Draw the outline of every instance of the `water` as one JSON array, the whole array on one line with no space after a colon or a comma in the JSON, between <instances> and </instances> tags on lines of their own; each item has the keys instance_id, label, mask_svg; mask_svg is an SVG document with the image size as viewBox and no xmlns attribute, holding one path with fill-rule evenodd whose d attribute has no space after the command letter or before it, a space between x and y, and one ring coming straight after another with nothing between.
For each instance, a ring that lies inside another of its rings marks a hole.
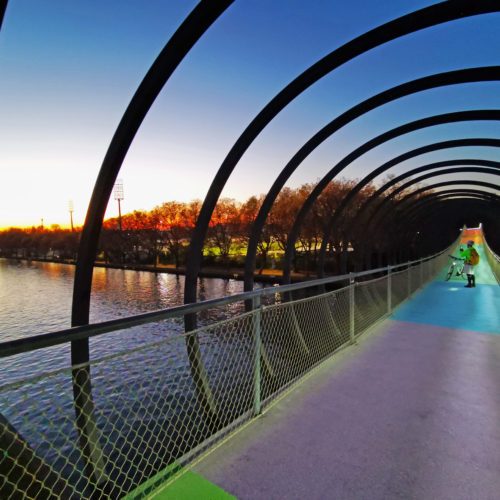
<instances>
[{"instance_id":1,"label":"water","mask_svg":"<svg viewBox=\"0 0 500 500\"><path fill-rule=\"evenodd\" d=\"M186 446L197 442L188 431L189 424L199 433L199 423L189 423L196 411L197 402L184 340L182 317L105 334L90 340L92 387L96 420L107 459L107 471L129 489L135 482L123 471L141 469L133 451L149 444L157 449L156 441L161 441L161 454L151 460L160 468L187 450ZM65 344L2 358L0 390L0 414L8 420L43 460L52 465L76 485L83 470L75 425L69 345ZM69 328L74 274L75 268L70 265L0 259L0 342ZM95 268L93 279L90 319L93 323L180 305L183 301L184 278L169 274ZM234 351L243 340L236 331L230 340L208 331L199 333L200 348L208 374L215 387L222 374L233 373L232 380L242 365L232 366L230 355L225 364L218 359L231 344ZM235 280L203 279L199 281L198 300L205 300L241 292L244 284ZM243 311L243 303L200 313L199 324L204 325ZM176 419L183 414L182 425L158 430L158 423Z\"/></svg>"},{"instance_id":2,"label":"water","mask_svg":"<svg viewBox=\"0 0 500 500\"><path fill-rule=\"evenodd\" d=\"M246 415L253 405L254 342L252 321L248 314L215 328L203 327L197 335L207 382L216 401L219 419L207 419L199 402L184 339L182 318L162 321L105 334L90 339L90 368L95 419L108 477L127 492L151 475L177 460L204 440L234 420ZM49 464L86 498L85 483L74 410L69 345L61 345L3 358L0 387L0 413L23 437L42 460ZM66 328L70 325L70 316L74 270L74 266L52 263L22 262L0 259L0 342ZM94 273L90 317L92 323L180 305L183 298L184 278L167 274L96 268ZM241 292L243 284L234 280L202 279L199 283L199 301ZM206 325L244 311L242 302L200 313L199 324ZM277 339L267 339L266 347L274 367L281 366L282 361ZM287 370L283 385L296 375ZM268 394L276 386L274 380L263 393ZM143 450L148 450L144 463ZM278 315L276 321L285 320Z\"/></svg>"},{"instance_id":3,"label":"water","mask_svg":"<svg viewBox=\"0 0 500 500\"><path fill-rule=\"evenodd\" d=\"M74 266L55 263L31 262L0 259L0 342L22 338L67 328L70 324ZM90 316L90 322L98 322L179 305L183 304L184 277L171 274L100 268L94 268ZM182 321L170 321L168 328L153 324L108 334L91 339L91 354L93 359L128 349L182 332ZM44 369L52 370L69 366L69 346L56 346L2 360L2 375L3 382L35 374ZM205 300L241 292L243 287L242 281L204 278L200 280L198 300ZM202 320L216 319L222 312L214 310L202 316Z\"/></svg>"}]
</instances>

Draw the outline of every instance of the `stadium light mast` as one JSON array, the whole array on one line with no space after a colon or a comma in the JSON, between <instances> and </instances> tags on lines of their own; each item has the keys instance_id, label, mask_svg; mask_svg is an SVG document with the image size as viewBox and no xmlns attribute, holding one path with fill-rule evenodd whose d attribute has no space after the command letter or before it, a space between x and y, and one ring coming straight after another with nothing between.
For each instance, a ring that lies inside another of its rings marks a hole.
<instances>
[{"instance_id":1,"label":"stadium light mast","mask_svg":"<svg viewBox=\"0 0 500 500\"><path fill-rule=\"evenodd\" d=\"M72 200L69 200L68 205L70 216L71 231L74 232L73 215L74 209L74 205Z\"/></svg>"},{"instance_id":2,"label":"stadium light mast","mask_svg":"<svg viewBox=\"0 0 500 500\"><path fill-rule=\"evenodd\" d=\"M117 179L114 186L114 199L117 200L118 204L118 212L119 230L122 231L121 207L121 201L124 199L123 182L121 179Z\"/></svg>"}]
</instances>

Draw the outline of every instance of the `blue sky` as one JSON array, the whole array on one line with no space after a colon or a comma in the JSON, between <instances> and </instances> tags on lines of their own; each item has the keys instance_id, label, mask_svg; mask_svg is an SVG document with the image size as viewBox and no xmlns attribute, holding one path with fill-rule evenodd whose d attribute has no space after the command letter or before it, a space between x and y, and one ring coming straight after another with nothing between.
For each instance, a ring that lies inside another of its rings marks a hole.
<instances>
[{"instance_id":1,"label":"blue sky","mask_svg":"<svg viewBox=\"0 0 500 500\"><path fill-rule=\"evenodd\" d=\"M189 0L125 1L10 0L0 35L0 172L0 227L12 225L38 225L43 217L45 224L68 224L68 200L74 200L76 222L82 223L96 177L112 136L125 109L142 78L166 42L197 3ZM277 92L319 58L371 28L434 2L417 1L389 2L322 0L237 0L214 24L182 62L151 109L133 143L120 174L125 190L124 210L149 209L163 201L203 198L219 165L244 128ZM332 72L295 100L266 128L240 161L222 194L240 200L267 190L284 165L307 139L337 115L373 94L400 83L437 72L500 63L500 14L491 14L460 20L419 32L370 51ZM345 127L311 154L289 181L290 186L317 180L354 148L373 137L407 121L451 111L500 108L499 83L461 85L423 92L397 101L373 111ZM395 155L430 142L471 136L499 137L499 123L470 122L430 128L393 140L357 160L345 172L345 177L358 178ZM489 148L468 148L464 151L436 152L400 165L393 173L430 161L463 157L498 159L498 152ZM112 201L106 215L114 217L117 208Z\"/></svg>"}]
</instances>

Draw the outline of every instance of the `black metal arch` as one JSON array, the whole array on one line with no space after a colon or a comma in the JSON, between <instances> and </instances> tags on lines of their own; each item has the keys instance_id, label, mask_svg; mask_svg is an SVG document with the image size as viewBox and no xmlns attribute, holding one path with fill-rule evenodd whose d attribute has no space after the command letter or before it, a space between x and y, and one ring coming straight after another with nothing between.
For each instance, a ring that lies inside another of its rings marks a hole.
<instances>
[{"instance_id":1,"label":"black metal arch","mask_svg":"<svg viewBox=\"0 0 500 500\"><path fill-rule=\"evenodd\" d=\"M301 225L316 200L332 180L351 163L368 151L392 139L416 130L441 124L463 121L500 120L500 110L473 110L437 115L410 122L390 130L368 141L354 150L334 166L318 183L304 202L296 216L294 223L289 233L283 263L283 283L289 283L291 264L295 250L295 245ZM367 178L373 178L403 160L399 157L384 164L371 172ZM331 226L331 220L325 227L326 234ZM347 196L349 202L353 190Z\"/></svg>"},{"instance_id":2,"label":"black metal arch","mask_svg":"<svg viewBox=\"0 0 500 500\"><path fill-rule=\"evenodd\" d=\"M311 66L283 89L263 108L247 127L232 147L215 176L205 198L192 236L187 259L184 298L185 303L196 302L197 280L201 265L203 244L212 214L223 188L236 165L244 153L260 133L275 116L300 94L321 78L346 62L371 49L402 36L449 21L470 16L500 11L500 6L494 0L486 0L480 3L472 3L466 0L459 0L452 2L442 2L398 18L361 35L335 50ZM195 316L186 318L186 329L191 331L196 325Z\"/></svg>"},{"instance_id":3,"label":"black metal arch","mask_svg":"<svg viewBox=\"0 0 500 500\"><path fill-rule=\"evenodd\" d=\"M477 204L471 209L471 202L479 200L491 210L493 203L498 203L498 197L489 196L482 191L470 190L476 192L457 195L452 193L438 197L431 194L408 208L396 218L392 219L391 230L398 235L397 240L391 243L390 247L384 244L375 252L385 254L391 253L393 263L395 256L399 255L398 262L415 258L424 254L433 253L443 246L443 242L435 242L435 236L444 237L443 232L438 228L442 227L448 233L450 229L449 212L451 206L469 209L467 211L473 215L477 212ZM426 218L427 214L432 217L431 225ZM440 217L435 217L435 211L439 211ZM457 222L462 225L466 220ZM416 238L420 240L416 247ZM458 217L458 211L453 216Z\"/></svg>"},{"instance_id":4,"label":"black metal arch","mask_svg":"<svg viewBox=\"0 0 500 500\"><path fill-rule=\"evenodd\" d=\"M420 205L440 197L449 196L456 196L463 195L470 196L483 193L485 197L495 197L488 192L466 189L452 189L454 190L442 191L428 194L424 197L408 201L407 207L392 215L397 215L397 220L403 220L407 216L407 212ZM390 211L389 207L384 211L383 216L377 213L381 207L377 207L375 211L370 216L370 220L363 225L366 236L366 240L372 241L376 233L381 230L382 224L386 221L385 217ZM355 245L363 259L367 259L367 244L360 247L359 242ZM323 272L325 258L324 254L321 264L321 272ZM443 175L448 172L439 171L434 175ZM405 176L410 175L411 171L404 174ZM374 250L371 247L369 254ZM496 175L500 175L498 171ZM493 164L498 163L493 161Z\"/></svg>"},{"instance_id":5,"label":"black metal arch","mask_svg":"<svg viewBox=\"0 0 500 500\"><path fill-rule=\"evenodd\" d=\"M437 233L446 234L454 224L450 224L449 219L452 215L462 226L466 221L456 213L449 212L452 208L457 211L466 211L470 219L471 218L483 219L478 214L479 207L490 210L494 209L498 210L500 207L498 200L490 200L478 197L456 199L448 198L437 200L425 206L421 207L412 214L412 218L404 223L402 221L395 227L401 235L400 241L403 245L407 245L414 238L416 232L422 242L429 239L436 231L431 231L430 228L437 229ZM439 220L436 220L435 215L439 211ZM424 242L429 245L429 241Z\"/></svg>"},{"instance_id":6,"label":"black metal arch","mask_svg":"<svg viewBox=\"0 0 500 500\"><path fill-rule=\"evenodd\" d=\"M415 201L414 203L397 213L397 218L402 221L406 219L410 220L416 212L431 203L451 199L459 201L471 198L479 198L486 201L495 202L500 202L500 196L494 194L494 193L487 192L480 190L470 189L468 190L451 190L434 193L428 195Z\"/></svg>"},{"instance_id":7,"label":"black metal arch","mask_svg":"<svg viewBox=\"0 0 500 500\"><path fill-rule=\"evenodd\" d=\"M478 186L489 189L495 190L499 190L499 186L500 185L478 180L448 180L419 188L404 196L400 199L395 202L395 209L397 210L402 208L410 200L416 196L429 190L432 190L447 186L455 185L466 186Z\"/></svg>"},{"instance_id":8,"label":"black metal arch","mask_svg":"<svg viewBox=\"0 0 500 500\"><path fill-rule=\"evenodd\" d=\"M1 0L0 3L0 31L1 29L4 16L7 6L8 0Z\"/></svg>"},{"instance_id":9,"label":"black metal arch","mask_svg":"<svg viewBox=\"0 0 500 500\"><path fill-rule=\"evenodd\" d=\"M379 205L369 214L369 220L365 223L364 219L367 213L368 208L377 201L380 201L380 198L386 190L405 179L419 173L431 170L439 169L450 166L466 165L475 166L497 167L500 163L495 161L478 159L455 159L451 160L441 161L424 165L405 172L391 179L383 185L376 191L361 205L352 222L352 227L358 227L362 224L368 234L372 234L370 222L376 217L376 213L380 208L385 199L384 197ZM318 274L321 275L324 273L324 269L326 256L326 249L319 254L318 265ZM363 252L367 245L363 245ZM370 236L367 236L367 240L370 241ZM348 235L348 240L352 239ZM359 247L359 243L356 245Z\"/></svg>"},{"instance_id":10,"label":"black metal arch","mask_svg":"<svg viewBox=\"0 0 500 500\"><path fill-rule=\"evenodd\" d=\"M437 189L443 187L455 185L464 186L477 186L488 189L498 190L498 185L478 180L450 180L427 186L425 186L410 193L398 200L394 204L392 213L401 220L402 215L404 211L409 210L411 206L421 201L426 198L414 198L417 196L427 191ZM372 224L372 232L377 230L383 222L383 218L380 218L376 224ZM437 191L430 194L438 194L441 192Z\"/></svg>"},{"instance_id":11,"label":"black metal arch","mask_svg":"<svg viewBox=\"0 0 500 500\"><path fill-rule=\"evenodd\" d=\"M487 146L485 147L500 147L500 140L488 138L475 138L471 139L460 139L432 144L418 148L398 156L387 162L379 168L385 167L387 169L414 157L427 153L444 149L460 147ZM325 259L326 255L326 245L324 249L322 241L318 261L318 276L323 276L324 272ZM375 214L370 214L366 225L369 231L374 225L371 222ZM328 237L330 226L327 226L324 236L324 240ZM438 162L433 165L446 165L448 161L443 162ZM403 178L408 174L406 173L398 177ZM426 167L424 165L422 172ZM327 239L324 243L328 243ZM419 170L418 167L415 171Z\"/></svg>"},{"instance_id":12,"label":"black metal arch","mask_svg":"<svg viewBox=\"0 0 500 500\"><path fill-rule=\"evenodd\" d=\"M319 269L318 274L322 276L327 247L331 232L342 215L344 211L359 192L377 176L382 173L375 169L358 183L345 197L338 208L330 219L326 228L323 238L319 253L318 266ZM459 167L450 169L446 171L438 171L425 174L404 184L385 197L381 203L371 215L371 219L375 218L378 211L399 193L416 183L438 175L442 175L454 173L467 172L490 173L494 175L499 175L495 170L500 165L496 162L491 162L492 169L487 169L480 167ZM409 172L428 170L429 166L417 168L398 177L407 177L412 174ZM446 162L438 162L442 164ZM393 183L392 179L389 183ZM488 163L485 159L484 162Z\"/></svg>"},{"instance_id":13,"label":"black metal arch","mask_svg":"<svg viewBox=\"0 0 500 500\"><path fill-rule=\"evenodd\" d=\"M353 225L359 224L362 221L367 209L374 203L379 200L382 194L396 184L409 177L418 173L443 167L465 165L476 166L495 167L500 164L499 162L489 160L477 159L458 159L442 161L429 164L413 169L391 179L374 192L360 207L353 222ZM385 198L382 198L382 203Z\"/></svg>"},{"instance_id":14,"label":"black metal arch","mask_svg":"<svg viewBox=\"0 0 500 500\"><path fill-rule=\"evenodd\" d=\"M490 168L482 167L461 167L453 168L431 172L415 178L403 184L385 197L372 213L367 225L370 226L370 222L373 222L384 215L391 207L387 208L390 200L391 200L400 193L409 188L413 185L430 178L442 175L465 172L471 172L484 173L494 175L500 175L500 162L490 161L483 160L484 162L490 164Z\"/></svg>"},{"instance_id":15,"label":"black metal arch","mask_svg":"<svg viewBox=\"0 0 500 500\"><path fill-rule=\"evenodd\" d=\"M428 205L428 204L452 198L458 200L463 200L469 198L480 198L484 200L495 201L499 201L500 197L491 193L479 190L470 189L466 190L453 190L441 191L437 193L432 193L422 198L413 201L413 203L409 203L405 208L394 214L394 220L403 222L407 217L411 217L413 213L417 211L421 208ZM379 227L383 224L382 220L378 222L376 227Z\"/></svg>"},{"instance_id":16,"label":"black metal arch","mask_svg":"<svg viewBox=\"0 0 500 500\"><path fill-rule=\"evenodd\" d=\"M368 112L392 101L412 94L433 88L457 84L484 81L496 81L500 79L500 66L487 66L489 67L472 68L436 74L407 82L384 91L361 102L340 115L326 125L310 138L287 163L274 182L265 197L253 224L247 248L247 253L245 261L244 280L244 290L248 291L253 289L257 249L262 231L275 200L289 178L305 159L321 144L348 123Z\"/></svg>"},{"instance_id":17,"label":"black metal arch","mask_svg":"<svg viewBox=\"0 0 500 500\"><path fill-rule=\"evenodd\" d=\"M419 207L447 197L481 197L485 199L494 200L499 199L499 197L493 193L483 190L468 188L455 188L426 194L424 197L411 200L408 200L405 207L399 208L401 210L392 212L391 223L399 223L396 221L401 221L402 225L408 214ZM373 224L370 234L374 234L381 229L382 224L386 223L385 219L380 219Z\"/></svg>"},{"instance_id":18,"label":"black metal arch","mask_svg":"<svg viewBox=\"0 0 500 500\"><path fill-rule=\"evenodd\" d=\"M478 193L460 197L454 197L451 194L446 197L432 198L410 211L406 213L404 221L401 218L399 223L396 223L396 231L401 234L401 242L407 244L414 235L415 230L419 229L422 235L427 221L431 216L435 222L436 213L440 213L439 220L444 220L450 215L442 212L455 204L462 208L470 204L474 209L471 214L476 213L479 207L490 210L495 207L500 207L500 198L497 196L492 196L482 195ZM448 224L443 221L443 225Z\"/></svg>"},{"instance_id":19,"label":"black metal arch","mask_svg":"<svg viewBox=\"0 0 500 500\"><path fill-rule=\"evenodd\" d=\"M206 31L234 0L203 0L193 10L183 22L162 50L140 84L125 112L112 139L100 169L93 191L81 236L75 275L72 311L72 326L87 324L89 314L92 273L103 218L116 178L129 148L148 111L172 74L185 56ZM86 362L88 355L80 357L75 351L74 363ZM83 344L77 344L83 349Z\"/></svg>"},{"instance_id":20,"label":"black metal arch","mask_svg":"<svg viewBox=\"0 0 500 500\"><path fill-rule=\"evenodd\" d=\"M164 47L140 84L121 120L108 148L95 184L81 235L75 272L72 305L72 326L84 325L89 323L90 300L93 269L99 237L106 208L119 171L128 150L146 114L171 75L192 47L212 24L234 0L203 0L190 13ZM103 477L102 452L95 448L99 446L96 431L90 374L90 368L81 368L89 359L89 344L88 339L73 341L71 345L71 365L81 367L73 371L73 386L76 420L85 467L85 472L88 477L94 477L92 484L100 483Z\"/></svg>"}]
</instances>

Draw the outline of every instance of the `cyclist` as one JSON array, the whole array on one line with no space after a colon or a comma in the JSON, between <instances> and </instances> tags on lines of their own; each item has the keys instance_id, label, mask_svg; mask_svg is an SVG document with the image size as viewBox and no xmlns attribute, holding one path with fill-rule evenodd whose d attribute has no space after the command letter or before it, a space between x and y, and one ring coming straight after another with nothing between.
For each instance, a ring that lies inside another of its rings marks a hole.
<instances>
[{"instance_id":1,"label":"cyclist","mask_svg":"<svg viewBox=\"0 0 500 500\"><path fill-rule=\"evenodd\" d=\"M461 246L460 251L460 256L465 260L464 271L467 275L468 283L465 287L470 288L475 286L475 280L473 259L473 255L478 253L473 247L474 245L474 240L470 240L467 242L467 246L464 250Z\"/></svg>"}]
</instances>

